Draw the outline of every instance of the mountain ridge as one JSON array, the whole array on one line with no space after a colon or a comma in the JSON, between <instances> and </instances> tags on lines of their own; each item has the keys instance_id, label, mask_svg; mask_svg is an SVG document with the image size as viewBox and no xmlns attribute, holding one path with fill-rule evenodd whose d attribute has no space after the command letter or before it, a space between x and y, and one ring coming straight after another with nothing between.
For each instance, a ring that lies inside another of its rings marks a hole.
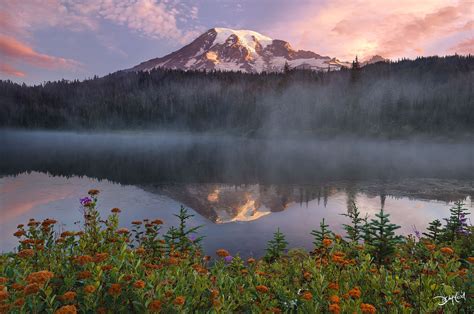
<instances>
[{"instance_id":1,"label":"mountain ridge","mask_svg":"<svg viewBox=\"0 0 474 314\"><path fill-rule=\"evenodd\" d=\"M226 28L211 28L187 45L165 56L151 59L128 70L133 71L148 71L158 68L189 70L199 70L210 71L214 70L231 71L240 71L249 73L274 72L283 71L286 63L290 68L301 69L309 69L318 71L337 70L344 66L349 68L351 64L328 56L323 56L308 50L295 50L288 42L278 39L274 39L251 30L237 30Z\"/></svg>"}]
</instances>

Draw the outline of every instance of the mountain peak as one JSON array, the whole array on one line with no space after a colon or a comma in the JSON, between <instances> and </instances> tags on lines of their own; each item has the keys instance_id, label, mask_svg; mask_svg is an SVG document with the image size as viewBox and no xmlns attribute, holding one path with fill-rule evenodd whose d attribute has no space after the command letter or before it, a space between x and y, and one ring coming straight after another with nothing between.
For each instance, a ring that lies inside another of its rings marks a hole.
<instances>
[{"instance_id":1,"label":"mountain peak","mask_svg":"<svg viewBox=\"0 0 474 314\"><path fill-rule=\"evenodd\" d=\"M274 40L267 36L252 30L239 30L217 27L208 30L186 46L161 58L157 58L141 63L130 70L135 71L147 71L157 68L164 68L188 70L218 70L227 71L260 72L264 71L273 72L278 72L283 70L285 63L288 63L291 68L301 68L325 71L330 67L334 70L342 65L331 62L331 58L322 56L310 51L294 50L288 42L281 40Z\"/></svg>"}]
</instances>

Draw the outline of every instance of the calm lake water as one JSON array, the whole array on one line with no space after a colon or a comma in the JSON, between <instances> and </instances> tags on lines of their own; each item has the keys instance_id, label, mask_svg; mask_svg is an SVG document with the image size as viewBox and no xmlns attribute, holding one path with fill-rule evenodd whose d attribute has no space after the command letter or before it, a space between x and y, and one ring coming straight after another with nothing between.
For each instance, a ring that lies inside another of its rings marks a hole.
<instances>
[{"instance_id":1,"label":"calm lake water","mask_svg":"<svg viewBox=\"0 0 474 314\"><path fill-rule=\"evenodd\" d=\"M5 131L0 131L0 251L15 249L16 240L12 235L17 225L33 217L39 219L50 217L59 220L63 229L78 229L81 216L79 201L92 187L101 190L99 208L105 215L112 207L120 207L123 226L129 226L130 221L145 218L159 218L165 220L165 228L178 222L173 215L182 204L195 214L191 225L202 225L201 233L205 235L204 248L208 253L222 247L244 256L260 256L273 233L278 227L284 232L291 246L311 248L310 230L318 227L324 217L334 231L343 233L341 224L348 221L341 214L347 212L347 204L354 200L363 213L372 216L383 206L394 222L402 226L400 233L407 234L424 230L430 220L447 217L453 201L463 199L472 213L474 194L474 145L470 143L455 143L416 141L393 141L350 139L302 140L276 140L248 139L214 135L192 135L181 133L85 133L29 131Z\"/></svg>"}]
</instances>

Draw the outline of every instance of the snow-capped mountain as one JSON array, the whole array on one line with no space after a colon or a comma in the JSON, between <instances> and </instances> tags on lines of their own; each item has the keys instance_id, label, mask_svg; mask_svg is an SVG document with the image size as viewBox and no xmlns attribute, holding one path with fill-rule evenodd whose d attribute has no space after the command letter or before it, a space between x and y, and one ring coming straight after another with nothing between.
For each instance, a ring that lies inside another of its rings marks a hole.
<instances>
[{"instance_id":1,"label":"snow-capped mountain","mask_svg":"<svg viewBox=\"0 0 474 314\"><path fill-rule=\"evenodd\" d=\"M213 28L204 33L192 42L182 48L163 57L152 59L129 69L133 71L147 71L157 68L163 68L189 70L220 70L227 71L260 72L264 71L271 72L283 71L286 62L292 68L302 68L323 71L339 69L343 66L350 67L350 63L342 62L334 58L320 55L310 51L294 50L288 42L271 38L251 30L236 30L225 28Z\"/></svg>"}]
</instances>

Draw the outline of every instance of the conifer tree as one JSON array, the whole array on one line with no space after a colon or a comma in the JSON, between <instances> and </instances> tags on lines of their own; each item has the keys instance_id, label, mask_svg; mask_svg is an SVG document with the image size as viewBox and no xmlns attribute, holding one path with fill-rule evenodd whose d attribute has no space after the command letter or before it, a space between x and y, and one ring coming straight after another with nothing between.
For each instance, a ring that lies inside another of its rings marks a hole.
<instances>
[{"instance_id":1,"label":"conifer tree","mask_svg":"<svg viewBox=\"0 0 474 314\"><path fill-rule=\"evenodd\" d=\"M469 215L467 208L464 208L464 203L461 201L456 201L453 207L450 208L450 213L451 213L449 218L445 218L446 224L444 232L444 236L445 240L450 241L454 241L461 234L468 232L467 217L465 216Z\"/></svg>"},{"instance_id":2,"label":"conifer tree","mask_svg":"<svg viewBox=\"0 0 474 314\"><path fill-rule=\"evenodd\" d=\"M311 231L311 235L313 235L314 239L313 243L315 247L320 247L322 246L322 242L325 238L329 238L332 236L332 232L329 229L329 225L325 224L325 220L324 217L320 223L320 230L315 229Z\"/></svg>"},{"instance_id":3,"label":"conifer tree","mask_svg":"<svg viewBox=\"0 0 474 314\"><path fill-rule=\"evenodd\" d=\"M360 217L360 212L357 207L354 201L352 201L349 205L349 209L347 214L340 214L347 217L351 219L351 224L343 224L343 226L347 234L347 238L351 241L354 242L358 242L361 238L362 240L363 225L364 219Z\"/></svg>"},{"instance_id":4,"label":"conifer tree","mask_svg":"<svg viewBox=\"0 0 474 314\"><path fill-rule=\"evenodd\" d=\"M267 251L265 258L266 261L271 262L283 256L284 252L287 247L288 243L285 238L284 234L282 232L281 233L279 227L276 232L274 234L273 239L268 242L266 251Z\"/></svg>"},{"instance_id":5,"label":"conifer tree","mask_svg":"<svg viewBox=\"0 0 474 314\"><path fill-rule=\"evenodd\" d=\"M389 215L384 212L383 208L381 208L379 213L376 214L376 219L372 219L368 226L368 230L367 230L370 234L369 241L368 245L372 246L372 254L375 258L377 263L381 264L388 258L392 255L395 250L396 245L401 242L401 237L395 235L395 230L401 227L390 222Z\"/></svg>"},{"instance_id":6,"label":"conifer tree","mask_svg":"<svg viewBox=\"0 0 474 314\"><path fill-rule=\"evenodd\" d=\"M423 232L422 234L430 239L435 242L438 242L443 231L442 224L438 219L435 220L429 223L429 227L428 225L427 230L429 232Z\"/></svg>"}]
</instances>

